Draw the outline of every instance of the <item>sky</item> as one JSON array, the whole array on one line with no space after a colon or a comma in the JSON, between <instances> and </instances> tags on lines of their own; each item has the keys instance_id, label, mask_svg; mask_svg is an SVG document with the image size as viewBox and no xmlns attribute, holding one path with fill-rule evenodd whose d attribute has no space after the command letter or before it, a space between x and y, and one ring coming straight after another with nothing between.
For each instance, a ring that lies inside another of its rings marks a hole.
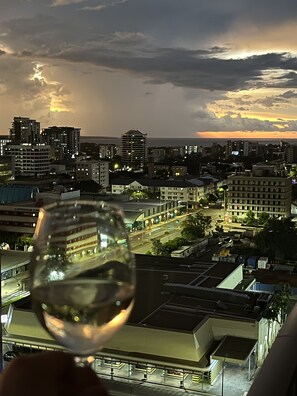
<instances>
[{"instance_id":1,"label":"sky","mask_svg":"<svg viewBox=\"0 0 297 396\"><path fill-rule=\"evenodd\" d=\"M118 137L130 129L137 129L151 137L209 138L282 139L297 138L297 2L292 0L0 0L0 134L7 134L14 116L23 116L40 121L42 129L53 125L81 127L81 135Z\"/></svg>"}]
</instances>

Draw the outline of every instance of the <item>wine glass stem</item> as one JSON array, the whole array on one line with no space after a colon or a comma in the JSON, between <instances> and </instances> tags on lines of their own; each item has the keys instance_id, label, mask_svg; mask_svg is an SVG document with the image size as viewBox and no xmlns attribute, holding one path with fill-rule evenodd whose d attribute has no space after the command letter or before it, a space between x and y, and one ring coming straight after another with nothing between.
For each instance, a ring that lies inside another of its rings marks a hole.
<instances>
[{"instance_id":1,"label":"wine glass stem","mask_svg":"<svg viewBox=\"0 0 297 396\"><path fill-rule=\"evenodd\" d=\"M95 360L95 357L93 356L75 356L74 359L76 366L81 367L90 367Z\"/></svg>"}]
</instances>

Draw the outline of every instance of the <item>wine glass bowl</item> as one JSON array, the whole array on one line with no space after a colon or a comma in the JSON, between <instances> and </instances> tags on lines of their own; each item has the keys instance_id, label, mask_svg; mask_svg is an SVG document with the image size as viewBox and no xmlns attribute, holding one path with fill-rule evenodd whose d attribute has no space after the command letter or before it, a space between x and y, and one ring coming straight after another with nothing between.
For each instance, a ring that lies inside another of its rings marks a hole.
<instances>
[{"instance_id":1,"label":"wine glass bowl","mask_svg":"<svg viewBox=\"0 0 297 396\"><path fill-rule=\"evenodd\" d=\"M119 330L126 321L133 307L135 286L135 268L134 257L131 252L122 214L120 210L104 202L82 201L61 201L40 209L35 235L34 248L32 253L30 266L31 278L31 292L34 310L41 324L60 344L73 353L82 361L90 361L92 356Z\"/></svg>"}]
</instances>

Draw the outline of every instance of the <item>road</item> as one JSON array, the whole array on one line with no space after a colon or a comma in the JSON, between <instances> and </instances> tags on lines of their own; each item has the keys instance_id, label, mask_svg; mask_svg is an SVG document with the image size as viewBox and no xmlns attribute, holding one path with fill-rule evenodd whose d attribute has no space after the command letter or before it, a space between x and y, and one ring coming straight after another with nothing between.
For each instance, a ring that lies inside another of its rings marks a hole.
<instances>
[{"instance_id":1,"label":"road","mask_svg":"<svg viewBox=\"0 0 297 396\"><path fill-rule=\"evenodd\" d=\"M149 251L151 251L152 244L151 239L158 238L163 244L181 235L181 223L189 215L185 215L179 216L174 219L167 222L161 223L143 231L139 231L130 235L130 239L133 252L137 254L145 254ZM216 224L218 220L223 220L224 214L223 209L202 208L197 211L206 216L210 216L212 220L211 227L211 231L214 231ZM180 223L175 223L177 219Z\"/></svg>"}]
</instances>

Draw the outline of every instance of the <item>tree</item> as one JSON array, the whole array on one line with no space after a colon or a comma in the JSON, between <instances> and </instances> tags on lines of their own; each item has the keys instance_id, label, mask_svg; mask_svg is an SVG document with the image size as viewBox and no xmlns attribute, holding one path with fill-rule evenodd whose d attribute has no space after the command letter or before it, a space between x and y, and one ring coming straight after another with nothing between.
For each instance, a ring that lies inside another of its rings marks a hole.
<instances>
[{"instance_id":1,"label":"tree","mask_svg":"<svg viewBox=\"0 0 297 396\"><path fill-rule=\"evenodd\" d=\"M258 217L258 221L260 225L264 225L268 220L269 218L269 214L266 212L261 212Z\"/></svg>"},{"instance_id":2,"label":"tree","mask_svg":"<svg viewBox=\"0 0 297 396\"><path fill-rule=\"evenodd\" d=\"M276 321L280 324L284 324L283 323L286 317L288 310L289 301L291 293L290 285L286 284L282 284L276 289L275 289L271 304L269 306L264 316L265 318L269 320Z\"/></svg>"},{"instance_id":3,"label":"tree","mask_svg":"<svg viewBox=\"0 0 297 396\"><path fill-rule=\"evenodd\" d=\"M284 259L297 259L297 253L296 249L297 241L297 231L294 224L290 218L279 219L273 218L269 218L264 225L263 229L255 235L254 239L254 243L257 248L262 252L262 254L273 258Z\"/></svg>"},{"instance_id":4,"label":"tree","mask_svg":"<svg viewBox=\"0 0 297 396\"><path fill-rule=\"evenodd\" d=\"M248 211L245 216L243 220L244 223L248 226L254 226L256 223L255 215L253 211L252 210L248 210Z\"/></svg>"},{"instance_id":5,"label":"tree","mask_svg":"<svg viewBox=\"0 0 297 396\"><path fill-rule=\"evenodd\" d=\"M206 206L208 203L208 201L206 197L204 197L199 200L199 204L202 206Z\"/></svg>"},{"instance_id":6,"label":"tree","mask_svg":"<svg viewBox=\"0 0 297 396\"><path fill-rule=\"evenodd\" d=\"M165 250L163 245L160 240L161 239L153 239L152 242L152 251L154 255L156 255L165 256Z\"/></svg>"},{"instance_id":7,"label":"tree","mask_svg":"<svg viewBox=\"0 0 297 396\"><path fill-rule=\"evenodd\" d=\"M24 248L24 246L29 246L33 245L33 240L34 240L32 235L23 235L17 239L16 244L19 247Z\"/></svg>"},{"instance_id":8,"label":"tree","mask_svg":"<svg viewBox=\"0 0 297 396\"><path fill-rule=\"evenodd\" d=\"M179 237L177 237L165 243L163 243L158 239L154 239L152 242L152 250L153 254L157 255L166 256L170 256L171 252L179 249L183 246L187 244L188 242L185 238Z\"/></svg>"},{"instance_id":9,"label":"tree","mask_svg":"<svg viewBox=\"0 0 297 396\"><path fill-rule=\"evenodd\" d=\"M194 215L190 215L182 222L182 226L181 235L185 238L190 241L195 240L195 239L205 237L206 233L211 227L211 218L210 216L206 216L199 212Z\"/></svg>"}]
</instances>

